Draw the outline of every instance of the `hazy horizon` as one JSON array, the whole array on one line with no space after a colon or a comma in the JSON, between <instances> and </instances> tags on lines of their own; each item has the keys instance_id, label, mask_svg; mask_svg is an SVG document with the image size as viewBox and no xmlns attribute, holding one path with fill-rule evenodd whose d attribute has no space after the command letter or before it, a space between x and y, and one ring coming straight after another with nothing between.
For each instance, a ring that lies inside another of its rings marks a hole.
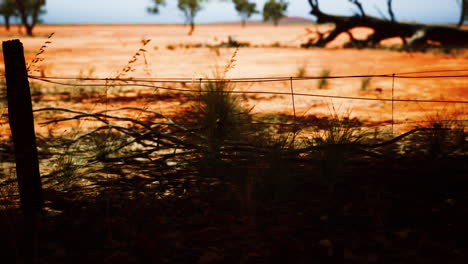
<instances>
[{"instance_id":1,"label":"hazy horizon","mask_svg":"<svg viewBox=\"0 0 468 264\"><path fill-rule=\"evenodd\" d=\"M167 0L168 4L161 8L159 15L148 14L147 9L152 4L152 0L134 0L130 2L126 0L83 0L79 1L65 0L48 0L46 6L47 13L42 16L43 24L184 24L183 14L177 8L177 0ZM400 1L394 1L394 12L399 21L413 21L425 23L455 23L459 18L459 8L455 0L432 0L428 1L420 0L414 0L410 2ZM201 24L232 22L241 21L231 1L219 1L213 0L204 4L203 10L199 12L195 19L196 23ZM320 4L323 11L331 14L344 15L352 15L356 11L354 6L346 0L321 0ZM309 14L310 6L306 0L291 0L286 16L295 17L301 17L313 20L313 16ZM365 9L368 14L380 17L378 9L386 15L385 0L362 0ZM266 0L257 0L257 9L261 10ZM251 20L261 20L261 14L252 15Z\"/></svg>"}]
</instances>

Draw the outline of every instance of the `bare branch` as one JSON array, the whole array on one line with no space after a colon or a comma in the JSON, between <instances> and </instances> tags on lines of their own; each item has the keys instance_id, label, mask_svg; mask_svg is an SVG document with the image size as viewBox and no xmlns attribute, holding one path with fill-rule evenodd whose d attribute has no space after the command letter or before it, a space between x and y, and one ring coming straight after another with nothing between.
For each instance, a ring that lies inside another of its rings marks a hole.
<instances>
[{"instance_id":1,"label":"bare branch","mask_svg":"<svg viewBox=\"0 0 468 264\"><path fill-rule=\"evenodd\" d=\"M380 16L381 17L386 20L390 20L382 11L377 5L374 5L374 7L379 14Z\"/></svg>"},{"instance_id":2,"label":"bare branch","mask_svg":"<svg viewBox=\"0 0 468 264\"><path fill-rule=\"evenodd\" d=\"M312 9L310 13L316 15L321 13L320 8L319 10L319 5L318 0L308 0L309 3Z\"/></svg>"},{"instance_id":3,"label":"bare branch","mask_svg":"<svg viewBox=\"0 0 468 264\"><path fill-rule=\"evenodd\" d=\"M366 16L364 9L360 1L358 0L350 0L348 1L356 5L359 11L361 16L363 17Z\"/></svg>"},{"instance_id":4,"label":"bare branch","mask_svg":"<svg viewBox=\"0 0 468 264\"><path fill-rule=\"evenodd\" d=\"M468 18L468 1L466 0L459 0L460 10L460 17L459 21L457 25L458 28L462 28L461 27Z\"/></svg>"},{"instance_id":5,"label":"bare branch","mask_svg":"<svg viewBox=\"0 0 468 264\"><path fill-rule=\"evenodd\" d=\"M396 22L395 15L393 11L392 2L392 0L387 0L387 5L390 18L391 22Z\"/></svg>"}]
</instances>

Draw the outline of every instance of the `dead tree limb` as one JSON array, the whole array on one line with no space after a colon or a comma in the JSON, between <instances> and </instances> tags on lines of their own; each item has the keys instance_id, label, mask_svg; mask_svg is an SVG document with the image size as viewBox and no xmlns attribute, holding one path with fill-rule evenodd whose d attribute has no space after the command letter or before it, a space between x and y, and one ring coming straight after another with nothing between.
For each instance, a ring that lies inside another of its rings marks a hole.
<instances>
[{"instance_id":1,"label":"dead tree limb","mask_svg":"<svg viewBox=\"0 0 468 264\"><path fill-rule=\"evenodd\" d=\"M392 7L392 1L390 0L387 3L390 20L388 20L366 15L360 1L349 0L356 5L360 11L361 15L347 16L330 15L325 13L320 10L318 0L308 0L311 7L311 15L315 16L318 24L323 24L330 23L335 25L334 30L326 36L315 41L311 40L301 46L306 47L324 47L343 33L346 33L355 28L362 27L373 29L373 34L369 35L366 39L360 40L359 46L374 47L378 45L384 40L396 37L403 39L403 48L413 50L422 50L431 45L437 45L444 48L464 48L468 47L468 31L453 27L445 26L418 24L420 23L410 23L396 22Z\"/></svg>"},{"instance_id":2,"label":"dead tree limb","mask_svg":"<svg viewBox=\"0 0 468 264\"><path fill-rule=\"evenodd\" d=\"M395 13L394 15L392 4L392 0L387 0L387 4L388 12L390 17L390 21L395 22L396 22Z\"/></svg>"}]
</instances>

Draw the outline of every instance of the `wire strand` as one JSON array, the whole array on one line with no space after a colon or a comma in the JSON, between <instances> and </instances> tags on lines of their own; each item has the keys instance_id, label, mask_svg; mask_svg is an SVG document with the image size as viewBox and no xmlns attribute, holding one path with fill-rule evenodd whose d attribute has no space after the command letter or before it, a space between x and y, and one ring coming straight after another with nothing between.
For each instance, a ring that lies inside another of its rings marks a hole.
<instances>
[{"instance_id":1,"label":"wire strand","mask_svg":"<svg viewBox=\"0 0 468 264\"><path fill-rule=\"evenodd\" d=\"M94 81L109 81L130 82L128 81L137 82L161 82L170 83L195 82L195 80L200 80L200 82L205 83L220 81L227 82L274 82L289 81L291 77L258 77L236 78L157 78L92 78L72 77L68 77L46 76L48 77L29 75L28 78L39 79L59 80ZM444 78L468 78L468 70L432 70L430 71L420 71L389 74L356 75L319 76L297 77L292 77L293 81L304 80L331 79L340 79L363 78L389 78L412 79L421 79ZM467 74L445 75L420 75L427 73L443 73L446 72L467 72ZM407 76L411 74L420 74L415 76Z\"/></svg>"},{"instance_id":2,"label":"wire strand","mask_svg":"<svg viewBox=\"0 0 468 264\"><path fill-rule=\"evenodd\" d=\"M406 102L423 103L451 103L464 104L468 103L468 101L456 100L437 100L415 99L405 99L383 98L373 98L359 97L345 96L325 95L305 93L278 92L266 91L232 91L229 93L238 94L260 94L297 96L312 97L330 98L337 99L360 100L373 101ZM40 78L30 77L31 78L40 81L55 84L66 86L81 87L103 87L103 88L111 86L126 87L142 87L165 90L171 91L175 91L189 93L205 93L218 92L216 91L212 91L196 90L180 88L174 88L144 84L86 84L73 84L54 81L49 80Z\"/></svg>"}]
</instances>

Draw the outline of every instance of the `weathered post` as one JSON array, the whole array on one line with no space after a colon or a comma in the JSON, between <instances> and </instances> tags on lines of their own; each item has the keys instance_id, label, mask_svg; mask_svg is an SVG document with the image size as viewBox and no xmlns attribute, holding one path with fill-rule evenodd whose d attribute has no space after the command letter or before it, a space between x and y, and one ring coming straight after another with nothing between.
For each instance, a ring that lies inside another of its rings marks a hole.
<instances>
[{"instance_id":1,"label":"weathered post","mask_svg":"<svg viewBox=\"0 0 468 264\"><path fill-rule=\"evenodd\" d=\"M24 54L23 45L19 40L3 41L3 51L5 66L5 73L7 89L8 109L9 121L13 139L15 154L16 167L22 210L27 214L36 212L42 207L43 201L42 187L40 178L33 117L31 97Z\"/></svg>"},{"instance_id":2,"label":"weathered post","mask_svg":"<svg viewBox=\"0 0 468 264\"><path fill-rule=\"evenodd\" d=\"M7 89L8 112L9 120L14 146L17 177L20 195L21 208L24 214L25 222L24 239L21 254L25 263L35 263L35 249L34 245L37 232L37 218L43 203L43 196L38 161L31 97L23 46L19 40L3 41L3 51L5 67L5 74Z\"/></svg>"}]
</instances>

